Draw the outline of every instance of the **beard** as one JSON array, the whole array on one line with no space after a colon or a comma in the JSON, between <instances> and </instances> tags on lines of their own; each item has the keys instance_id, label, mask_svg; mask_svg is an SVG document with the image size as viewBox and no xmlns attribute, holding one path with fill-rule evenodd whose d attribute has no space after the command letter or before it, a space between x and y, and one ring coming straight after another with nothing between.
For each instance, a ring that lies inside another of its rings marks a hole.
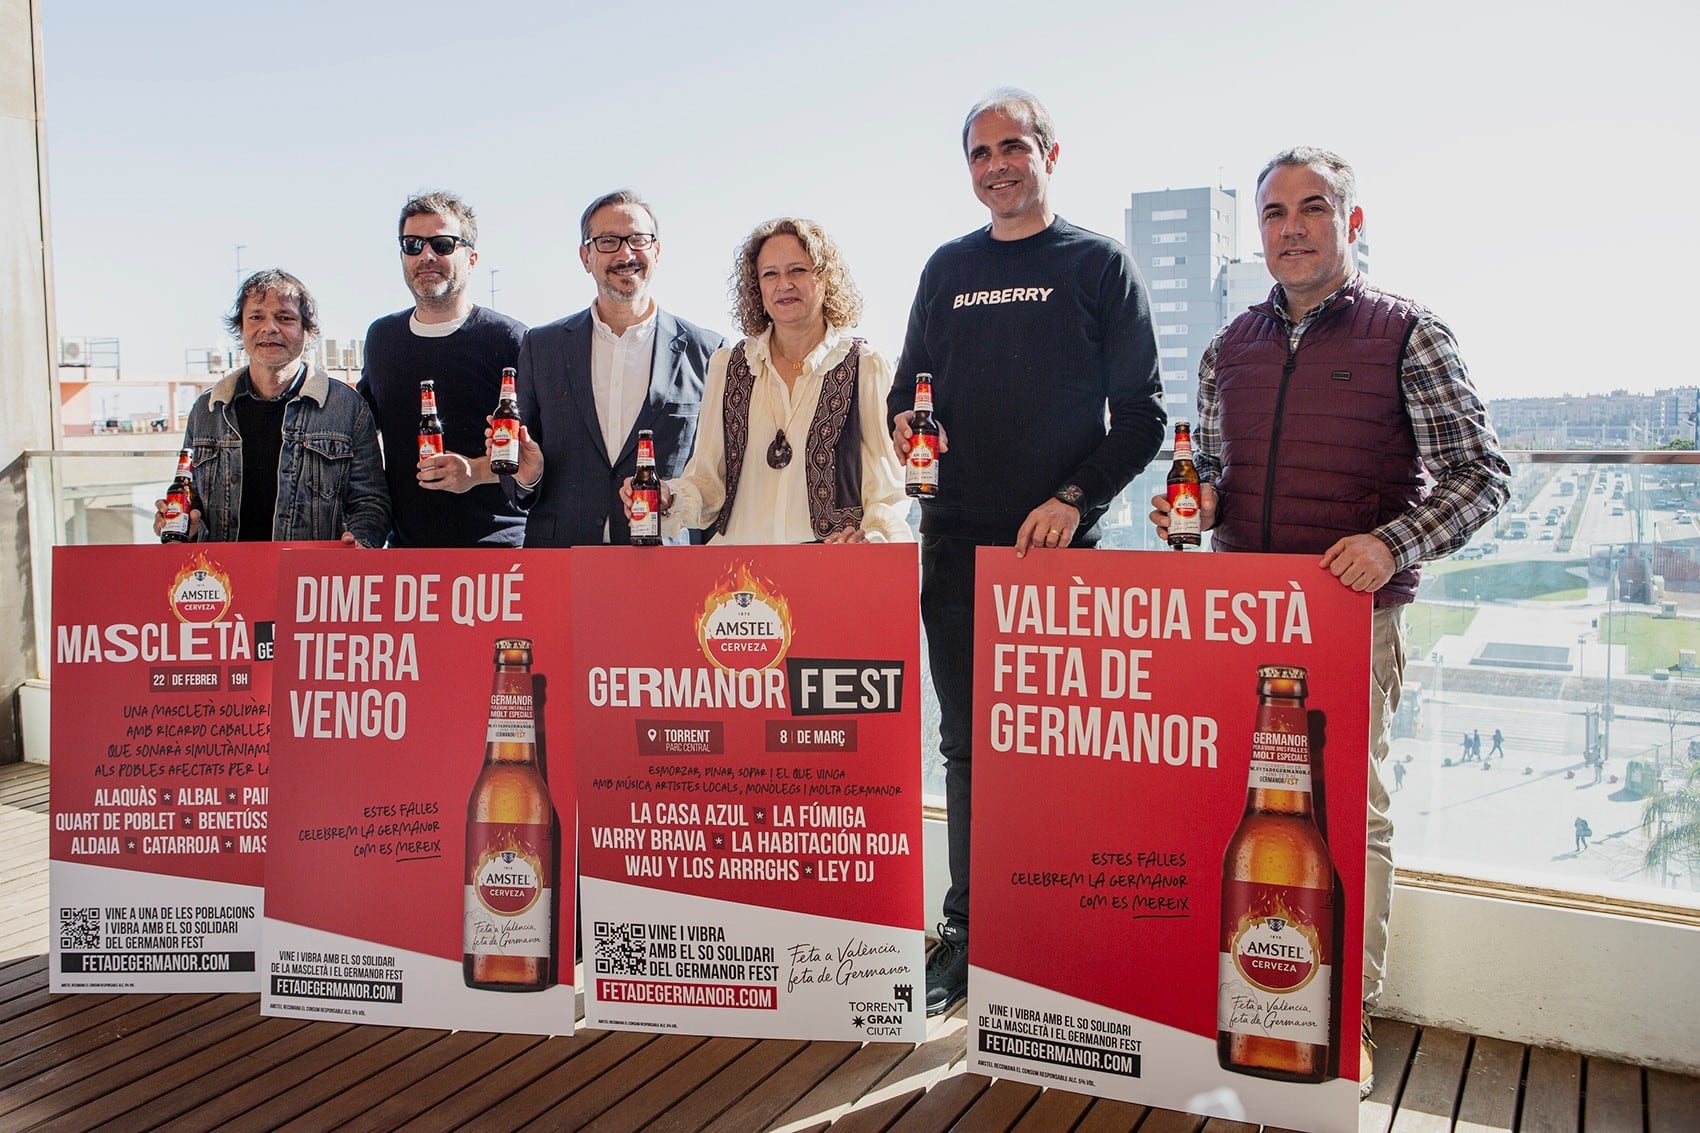
<instances>
[{"instance_id":1,"label":"beard","mask_svg":"<svg viewBox=\"0 0 1700 1133\"><path fill-rule=\"evenodd\" d=\"M420 303L437 305L455 302L465 289L466 282L463 276L445 274L430 282L422 281L417 277L410 274L407 281L409 289Z\"/></svg>"}]
</instances>

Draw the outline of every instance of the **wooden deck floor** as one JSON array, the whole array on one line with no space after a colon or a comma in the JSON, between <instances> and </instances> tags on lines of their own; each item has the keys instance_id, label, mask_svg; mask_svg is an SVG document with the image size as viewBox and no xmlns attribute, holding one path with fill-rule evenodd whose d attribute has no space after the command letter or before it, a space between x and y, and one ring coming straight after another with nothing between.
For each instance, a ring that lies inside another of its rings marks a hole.
<instances>
[{"instance_id":1,"label":"wooden deck floor","mask_svg":"<svg viewBox=\"0 0 1700 1133\"><path fill-rule=\"evenodd\" d=\"M924 1044L767 1041L589 1030L557 1038L362 1026L261 1017L257 995L50 995L46 992L48 775L43 766L0 765L0 1131L283 1130L656 1131L910 1133L947 1130L1106 1133L1252 1133L1250 1125L1107 1101L964 1073L965 1029L961 1010L933 1022ZM1360 1131L1382 1133L1519 1131L1523 1133L1686 1133L1700 1129L1700 1080L1567 1053L1378 1020L1377 1091L1360 1109Z\"/></svg>"}]
</instances>

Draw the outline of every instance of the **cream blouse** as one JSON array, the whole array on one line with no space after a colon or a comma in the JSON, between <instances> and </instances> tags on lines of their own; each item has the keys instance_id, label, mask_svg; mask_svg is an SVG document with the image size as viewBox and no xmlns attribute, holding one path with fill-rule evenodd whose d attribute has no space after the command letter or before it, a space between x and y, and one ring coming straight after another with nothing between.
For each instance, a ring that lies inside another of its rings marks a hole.
<instances>
[{"instance_id":1,"label":"cream blouse","mask_svg":"<svg viewBox=\"0 0 1700 1133\"><path fill-rule=\"evenodd\" d=\"M769 347L770 331L745 340L746 359L755 378L751 393L749 435L735 503L726 532L714 540L735 545L813 542L807 496L804 445L822 392L824 378L848 353L852 339L846 332L830 327L824 341L807 357L789 392L774 366ZM865 346L860 354L856 406L861 432L863 530L871 541L914 541L907 520L909 504L885 423L886 399L894 376L886 358ZM675 499L663 522L663 535L675 536L685 529L713 527L726 497L723 407L731 348L721 348L710 359L694 448L682 476L668 483ZM767 464L767 450L781 428L794 449L788 466L775 470Z\"/></svg>"}]
</instances>

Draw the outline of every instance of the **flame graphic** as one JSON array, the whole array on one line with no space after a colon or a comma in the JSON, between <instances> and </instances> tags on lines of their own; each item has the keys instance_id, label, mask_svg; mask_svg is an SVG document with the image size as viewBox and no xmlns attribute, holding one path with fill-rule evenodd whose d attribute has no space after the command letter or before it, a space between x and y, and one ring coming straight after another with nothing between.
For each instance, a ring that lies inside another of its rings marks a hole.
<instances>
[{"instance_id":1,"label":"flame graphic","mask_svg":"<svg viewBox=\"0 0 1700 1133\"><path fill-rule=\"evenodd\" d=\"M756 572L750 561L735 561L728 564L720 578L706 596L695 622L699 644L706 658L719 669L770 668L779 664L787 652L793 633L793 622L788 602L773 583ZM710 618L740 594L749 594L753 602L759 602L771 609L779 621L781 634L775 656L759 665L727 665L716 653L713 647L718 638L709 636Z\"/></svg>"},{"instance_id":2,"label":"flame graphic","mask_svg":"<svg viewBox=\"0 0 1700 1133\"><path fill-rule=\"evenodd\" d=\"M228 611L233 597L230 575L214 560L207 557L204 551L197 551L194 557L186 562L168 585L167 600L168 606L179 620L198 624L213 623L222 619ZM178 592L196 573L204 573L221 587L225 595L223 603L211 617L188 618L178 604Z\"/></svg>"},{"instance_id":3,"label":"flame graphic","mask_svg":"<svg viewBox=\"0 0 1700 1133\"><path fill-rule=\"evenodd\" d=\"M501 837L488 843L478 859L477 868L481 871L483 867L506 853L511 853L531 864L540 878L542 877L541 860L541 850L529 840L521 840L511 827L503 830Z\"/></svg>"}]
</instances>

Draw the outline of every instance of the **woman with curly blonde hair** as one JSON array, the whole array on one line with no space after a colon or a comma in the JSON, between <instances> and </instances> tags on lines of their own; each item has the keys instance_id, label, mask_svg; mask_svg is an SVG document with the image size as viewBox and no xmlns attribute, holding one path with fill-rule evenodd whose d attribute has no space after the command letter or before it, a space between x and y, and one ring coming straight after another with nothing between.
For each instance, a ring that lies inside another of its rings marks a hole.
<instances>
[{"instance_id":1,"label":"woman with curly blonde hair","mask_svg":"<svg viewBox=\"0 0 1700 1133\"><path fill-rule=\"evenodd\" d=\"M682 476L661 486L663 533L670 536L688 528L708 528L715 539L730 543L909 541L908 506L895 456L886 440L885 399L893 379L889 362L847 331L861 315L862 301L834 241L813 221L786 217L760 224L740 246L729 282L735 317L746 337L734 347L717 351L709 362L695 448ZM630 479L621 492L630 508Z\"/></svg>"}]
</instances>

